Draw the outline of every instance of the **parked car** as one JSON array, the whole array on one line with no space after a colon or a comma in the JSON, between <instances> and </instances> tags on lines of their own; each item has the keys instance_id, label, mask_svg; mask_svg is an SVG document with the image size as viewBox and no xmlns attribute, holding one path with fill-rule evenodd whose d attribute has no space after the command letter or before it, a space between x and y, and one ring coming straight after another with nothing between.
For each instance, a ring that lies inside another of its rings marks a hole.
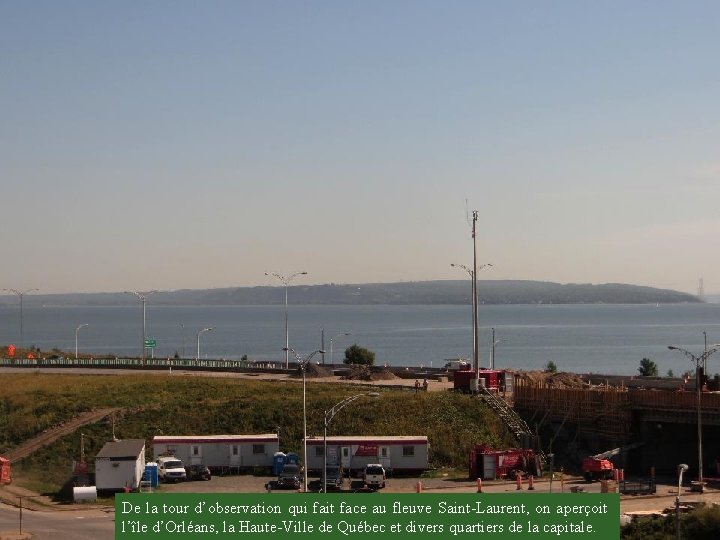
<instances>
[{"instance_id":1,"label":"parked car","mask_svg":"<svg viewBox=\"0 0 720 540\"><path fill-rule=\"evenodd\" d=\"M321 478L321 486L325 486L325 491L337 490L342 489L343 483L344 470L341 466L335 465L327 465L327 474L326 478Z\"/></svg>"},{"instance_id":2,"label":"parked car","mask_svg":"<svg viewBox=\"0 0 720 540\"><path fill-rule=\"evenodd\" d=\"M276 482L276 487L279 489L299 489L301 485L301 480L302 472L300 466L296 464L285 464Z\"/></svg>"},{"instance_id":3,"label":"parked car","mask_svg":"<svg viewBox=\"0 0 720 540\"><path fill-rule=\"evenodd\" d=\"M363 473L363 482L367 487L376 489L385 487L386 479L386 473L384 467L380 464L367 464Z\"/></svg>"},{"instance_id":4,"label":"parked car","mask_svg":"<svg viewBox=\"0 0 720 540\"><path fill-rule=\"evenodd\" d=\"M187 480L211 480L211 472L207 466L198 464L194 464L186 467L185 468Z\"/></svg>"},{"instance_id":5,"label":"parked car","mask_svg":"<svg viewBox=\"0 0 720 540\"><path fill-rule=\"evenodd\" d=\"M174 456L162 456L157 459L158 467L158 477L161 482L176 482L185 481L187 477L186 471L181 460Z\"/></svg>"}]
</instances>

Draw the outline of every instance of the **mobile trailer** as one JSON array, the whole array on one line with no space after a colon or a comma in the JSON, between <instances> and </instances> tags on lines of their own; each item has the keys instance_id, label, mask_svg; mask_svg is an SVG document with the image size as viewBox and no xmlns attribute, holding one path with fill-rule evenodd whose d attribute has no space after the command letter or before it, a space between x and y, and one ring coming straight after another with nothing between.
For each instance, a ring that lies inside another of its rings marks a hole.
<instances>
[{"instance_id":1,"label":"mobile trailer","mask_svg":"<svg viewBox=\"0 0 720 540\"><path fill-rule=\"evenodd\" d=\"M429 453L428 440L426 436L333 436L327 438L327 465L340 465L353 476L360 474L368 464L379 463L387 470L395 474L402 473L417 473L428 469ZM324 441L322 437L308 437L307 442L307 454L308 470L322 472L324 465Z\"/></svg>"},{"instance_id":2,"label":"mobile trailer","mask_svg":"<svg viewBox=\"0 0 720 540\"><path fill-rule=\"evenodd\" d=\"M145 439L128 439L126 440L112 441L105 444L95 457L95 477L97 491L109 491L134 490L139 487L145 468Z\"/></svg>"},{"instance_id":3,"label":"mobile trailer","mask_svg":"<svg viewBox=\"0 0 720 540\"><path fill-rule=\"evenodd\" d=\"M235 435L198 435L176 436L154 436L153 441L153 450L156 458L164 454L171 454L180 459L186 465L203 464L216 473L222 474L257 468L264 468L271 469L273 465L273 455L279 451L279 439L278 434Z\"/></svg>"}]
</instances>

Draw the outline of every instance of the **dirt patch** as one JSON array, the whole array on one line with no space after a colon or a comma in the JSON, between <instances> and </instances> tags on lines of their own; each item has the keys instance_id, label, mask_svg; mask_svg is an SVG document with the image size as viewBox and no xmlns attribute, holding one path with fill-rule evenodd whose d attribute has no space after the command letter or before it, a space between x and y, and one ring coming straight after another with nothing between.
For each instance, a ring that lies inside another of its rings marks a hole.
<instances>
[{"instance_id":1,"label":"dirt patch","mask_svg":"<svg viewBox=\"0 0 720 540\"><path fill-rule=\"evenodd\" d=\"M353 365L349 367L350 372L342 377L342 379L347 380L378 381L383 381L399 379L399 377L392 372L389 368L374 369L370 366L364 365Z\"/></svg>"}]
</instances>

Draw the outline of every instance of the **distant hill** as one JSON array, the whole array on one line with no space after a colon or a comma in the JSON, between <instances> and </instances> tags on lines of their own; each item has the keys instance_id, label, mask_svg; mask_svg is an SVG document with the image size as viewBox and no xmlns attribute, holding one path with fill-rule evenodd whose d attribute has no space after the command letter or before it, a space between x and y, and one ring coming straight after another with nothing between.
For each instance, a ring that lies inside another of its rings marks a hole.
<instances>
[{"instance_id":1,"label":"distant hill","mask_svg":"<svg viewBox=\"0 0 720 540\"><path fill-rule=\"evenodd\" d=\"M624 284L562 284L550 282L506 280L478 281L479 300L484 304L624 304L683 303L702 302L697 296L676 291ZM407 305L469 304L471 299L471 280L431 281L393 283L302 285L292 286L290 295L292 304L321 305L363 305L384 304ZM284 303L284 288L280 286L249 287L191 290L164 291L153 294L151 302L156 305L270 305ZM33 294L31 302L49 305L128 305L138 302L134 296L126 293L49 294ZM16 304L18 299L13 295L0 298L0 304Z\"/></svg>"}]
</instances>

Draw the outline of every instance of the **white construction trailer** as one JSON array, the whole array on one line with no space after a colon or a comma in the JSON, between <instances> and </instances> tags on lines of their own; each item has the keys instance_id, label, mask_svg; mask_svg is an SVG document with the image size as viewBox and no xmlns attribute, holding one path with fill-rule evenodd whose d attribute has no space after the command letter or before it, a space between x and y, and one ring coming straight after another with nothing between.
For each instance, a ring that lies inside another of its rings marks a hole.
<instances>
[{"instance_id":1,"label":"white construction trailer","mask_svg":"<svg viewBox=\"0 0 720 540\"><path fill-rule=\"evenodd\" d=\"M428 468L428 440L426 436L333 436L327 438L327 465L340 465L351 474L355 475L362 471L368 463L380 463L387 470L393 473L415 473L423 471ZM324 439L320 437L308 437L307 442L307 452L308 470L321 471L324 465Z\"/></svg>"},{"instance_id":2,"label":"white construction trailer","mask_svg":"<svg viewBox=\"0 0 720 540\"><path fill-rule=\"evenodd\" d=\"M139 487L145 468L145 439L128 439L109 442L105 444L95 458L95 473L96 487L98 491L109 491L134 490Z\"/></svg>"},{"instance_id":3,"label":"white construction trailer","mask_svg":"<svg viewBox=\"0 0 720 540\"><path fill-rule=\"evenodd\" d=\"M153 448L155 459L162 455L171 454L180 459L185 465L200 464L206 465L215 473L224 473L237 472L254 468L272 468L274 454L279 451L279 439L278 434L269 434L241 435L216 435L154 436L153 441Z\"/></svg>"}]
</instances>

